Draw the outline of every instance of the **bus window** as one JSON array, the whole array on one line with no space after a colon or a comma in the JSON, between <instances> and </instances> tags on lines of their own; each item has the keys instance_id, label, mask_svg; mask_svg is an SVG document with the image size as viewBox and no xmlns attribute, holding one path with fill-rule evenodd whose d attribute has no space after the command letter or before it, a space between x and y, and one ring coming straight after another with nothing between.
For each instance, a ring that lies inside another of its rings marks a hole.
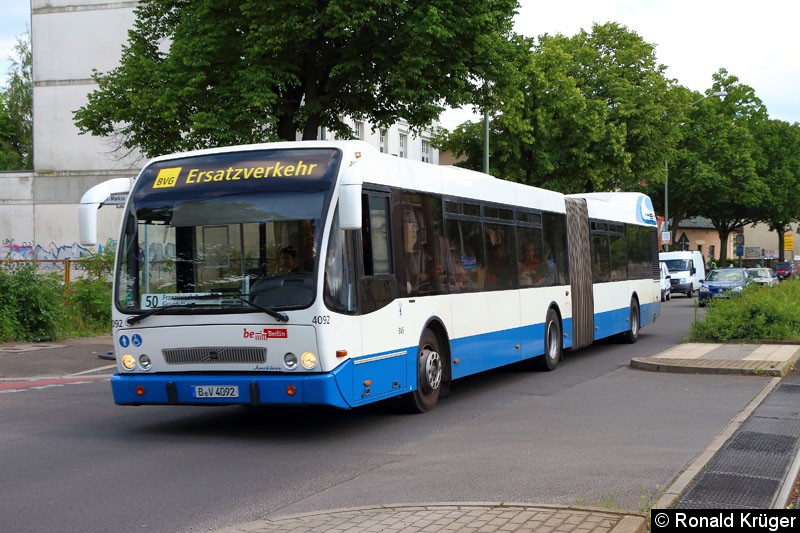
<instances>
[{"instance_id":1,"label":"bus window","mask_svg":"<svg viewBox=\"0 0 800 533\"><path fill-rule=\"evenodd\" d=\"M591 238L592 254L592 263L593 283L607 282L610 278L610 252L609 248L608 235L604 235L592 234Z\"/></svg>"},{"instance_id":2,"label":"bus window","mask_svg":"<svg viewBox=\"0 0 800 533\"><path fill-rule=\"evenodd\" d=\"M450 256L450 246L444 238L442 228L443 220L441 200L433 196L416 193L403 193L402 198L402 229L403 247L402 270L399 274L401 285L408 296L427 294L442 294L448 291L447 274L452 271Z\"/></svg>"},{"instance_id":3,"label":"bus window","mask_svg":"<svg viewBox=\"0 0 800 533\"><path fill-rule=\"evenodd\" d=\"M487 284L489 290L498 290L515 289L518 285L518 281L516 269L516 252L514 242L514 234L513 227L504 225L488 223L484 225L485 231L485 241L487 252Z\"/></svg>"},{"instance_id":4,"label":"bus window","mask_svg":"<svg viewBox=\"0 0 800 533\"><path fill-rule=\"evenodd\" d=\"M338 208L337 208L329 237L325 260L324 299L326 306L335 311L350 313L356 310L355 281L353 265L356 263L352 253L353 248L347 237L348 233L340 228L339 223Z\"/></svg>"},{"instance_id":5,"label":"bus window","mask_svg":"<svg viewBox=\"0 0 800 533\"><path fill-rule=\"evenodd\" d=\"M609 236L610 242L611 271L610 276L611 281L619 281L628 279L628 260L626 250L626 241L623 235L618 235L614 234Z\"/></svg>"},{"instance_id":6,"label":"bus window","mask_svg":"<svg viewBox=\"0 0 800 533\"><path fill-rule=\"evenodd\" d=\"M544 212L542 216L543 230L545 245L544 254L550 275L552 276L552 283L556 285L566 285L570 283L567 241L566 218L564 214Z\"/></svg>"},{"instance_id":7,"label":"bus window","mask_svg":"<svg viewBox=\"0 0 800 533\"><path fill-rule=\"evenodd\" d=\"M391 264L390 241L388 229L389 221L389 197L366 195L366 207L363 211L365 220L362 226L364 250L364 274L368 276L391 274Z\"/></svg>"},{"instance_id":8,"label":"bus window","mask_svg":"<svg viewBox=\"0 0 800 533\"><path fill-rule=\"evenodd\" d=\"M446 223L446 233L451 249L451 254L454 263L455 273L451 287L451 292L475 292L484 290L486 276L481 227L480 220L459 220L449 219Z\"/></svg>"},{"instance_id":9,"label":"bus window","mask_svg":"<svg viewBox=\"0 0 800 533\"><path fill-rule=\"evenodd\" d=\"M550 272L545 261L544 250L542 242L541 228L518 227L517 232L518 258L519 256L518 268L519 284L522 288L527 287L553 285L553 272Z\"/></svg>"}]
</instances>

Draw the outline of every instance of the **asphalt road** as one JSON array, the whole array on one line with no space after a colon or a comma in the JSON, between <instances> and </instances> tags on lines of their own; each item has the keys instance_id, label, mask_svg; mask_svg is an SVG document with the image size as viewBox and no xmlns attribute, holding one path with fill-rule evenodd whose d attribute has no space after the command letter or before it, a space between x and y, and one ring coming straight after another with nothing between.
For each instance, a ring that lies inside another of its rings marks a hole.
<instances>
[{"instance_id":1,"label":"asphalt road","mask_svg":"<svg viewBox=\"0 0 800 533\"><path fill-rule=\"evenodd\" d=\"M164 407L121 407L113 405L108 382L98 381L0 393L0 468L4 481L0 494L0 529L5 532L41 531L196 531L225 527L265 516L371 504L452 501L507 501L546 504L609 506L633 510L676 477L766 384L766 377L668 374L629 369L630 357L653 355L681 341L693 317L692 300L677 297L666 303L657 324L643 330L637 345L602 344L569 355L554 373L534 373L511 367L460 381L434 411L421 415L398 415L385 404L358 410Z\"/></svg>"}]
</instances>

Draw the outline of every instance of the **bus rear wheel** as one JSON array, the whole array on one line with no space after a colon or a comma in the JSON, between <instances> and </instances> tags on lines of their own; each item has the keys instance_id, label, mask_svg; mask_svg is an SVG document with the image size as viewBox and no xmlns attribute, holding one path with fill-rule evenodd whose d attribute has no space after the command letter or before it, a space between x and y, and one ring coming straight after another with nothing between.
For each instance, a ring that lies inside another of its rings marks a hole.
<instances>
[{"instance_id":1,"label":"bus rear wheel","mask_svg":"<svg viewBox=\"0 0 800 533\"><path fill-rule=\"evenodd\" d=\"M536 358L538 363L537 367L539 370L550 371L555 370L563 354L563 348L560 322L557 314L554 309L549 309L546 316L544 342L544 354Z\"/></svg>"},{"instance_id":2,"label":"bus rear wheel","mask_svg":"<svg viewBox=\"0 0 800 533\"><path fill-rule=\"evenodd\" d=\"M441 355L438 338L431 330L426 328L423 332L420 340L417 357L417 389L406 396L405 400L407 411L414 413L423 413L429 411L435 407L442 389L442 381L444 373L444 362Z\"/></svg>"},{"instance_id":3,"label":"bus rear wheel","mask_svg":"<svg viewBox=\"0 0 800 533\"><path fill-rule=\"evenodd\" d=\"M630 344L634 344L638 339L640 327L640 318L639 305L636 299L632 298L630 306L629 330L624 333L624 341Z\"/></svg>"}]
</instances>

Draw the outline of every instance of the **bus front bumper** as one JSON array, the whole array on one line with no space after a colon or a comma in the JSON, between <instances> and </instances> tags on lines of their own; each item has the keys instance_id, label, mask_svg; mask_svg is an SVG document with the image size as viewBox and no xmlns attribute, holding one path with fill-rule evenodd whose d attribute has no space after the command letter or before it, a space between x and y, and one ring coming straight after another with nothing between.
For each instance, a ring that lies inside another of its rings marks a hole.
<instances>
[{"instance_id":1,"label":"bus front bumper","mask_svg":"<svg viewBox=\"0 0 800 533\"><path fill-rule=\"evenodd\" d=\"M346 401L337 383L335 375L331 373L317 374L240 374L218 375L166 374L125 374L115 373L111 379L112 390L115 403L119 405L327 405L347 409L351 407Z\"/></svg>"}]
</instances>

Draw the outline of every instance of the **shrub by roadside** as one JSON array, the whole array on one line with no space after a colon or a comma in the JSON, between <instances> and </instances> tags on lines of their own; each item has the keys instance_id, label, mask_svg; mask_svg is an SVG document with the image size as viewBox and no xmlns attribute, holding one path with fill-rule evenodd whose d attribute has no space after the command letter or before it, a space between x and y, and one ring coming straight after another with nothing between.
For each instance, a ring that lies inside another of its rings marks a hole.
<instances>
[{"instance_id":1,"label":"shrub by roadside","mask_svg":"<svg viewBox=\"0 0 800 533\"><path fill-rule=\"evenodd\" d=\"M800 281L785 281L774 287L749 286L739 295L725 299L713 299L708 302L704 318L695 320L691 327L690 340L705 340L723 342L734 340L765 341L800 341Z\"/></svg>"},{"instance_id":2,"label":"shrub by roadside","mask_svg":"<svg viewBox=\"0 0 800 533\"><path fill-rule=\"evenodd\" d=\"M34 263L4 264L0 271L0 342L14 341L19 342L51 341L69 337L90 336L109 333L111 318L111 284L107 282L113 250L85 257L96 261L93 263L83 263L86 276L73 282L65 299L66 288L61 273L37 273Z\"/></svg>"}]
</instances>

